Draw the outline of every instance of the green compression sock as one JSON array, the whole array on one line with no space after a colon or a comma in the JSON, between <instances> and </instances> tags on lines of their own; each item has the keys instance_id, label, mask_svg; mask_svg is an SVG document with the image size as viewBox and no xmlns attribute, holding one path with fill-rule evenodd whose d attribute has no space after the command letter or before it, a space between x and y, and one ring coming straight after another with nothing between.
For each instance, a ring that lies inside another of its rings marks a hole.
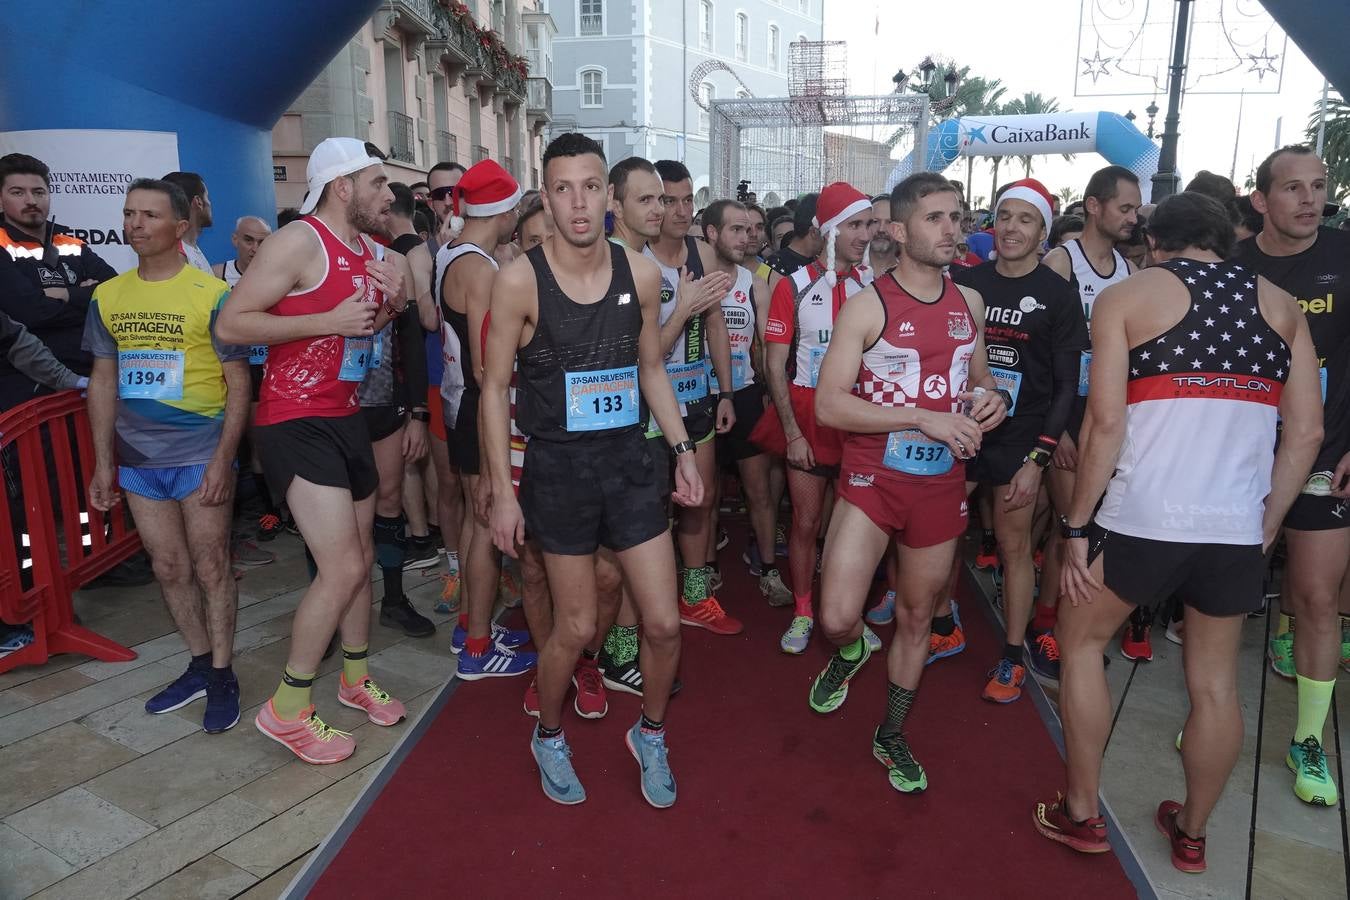
<instances>
[{"instance_id":1,"label":"green compression sock","mask_svg":"<svg viewBox=\"0 0 1350 900\"><path fill-rule=\"evenodd\" d=\"M1294 735L1294 742L1298 743L1310 736L1321 742L1325 722L1329 712L1336 681L1318 681L1297 675L1298 711L1297 723Z\"/></svg>"}]
</instances>

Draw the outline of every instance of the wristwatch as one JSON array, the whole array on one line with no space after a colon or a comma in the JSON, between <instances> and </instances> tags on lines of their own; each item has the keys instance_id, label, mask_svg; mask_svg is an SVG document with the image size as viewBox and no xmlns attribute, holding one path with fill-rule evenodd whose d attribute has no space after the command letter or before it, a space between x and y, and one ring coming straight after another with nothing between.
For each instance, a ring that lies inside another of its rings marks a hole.
<instances>
[{"instance_id":1,"label":"wristwatch","mask_svg":"<svg viewBox=\"0 0 1350 900\"><path fill-rule=\"evenodd\" d=\"M1043 448L1039 447L1035 447L1023 458L1023 464L1029 461L1034 463L1039 467L1043 469L1049 465L1053 458L1052 454Z\"/></svg>"},{"instance_id":2,"label":"wristwatch","mask_svg":"<svg viewBox=\"0 0 1350 900\"><path fill-rule=\"evenodd\" d=\"M1086 538L1088 535L1088 525L1077 527L1071 526L1066 516L1059 516L1061 536L1065 539L1073 539Z\"/></svg>"},{"instance_id":3,"label":"wristwatch","mask_svg":"<svg viewBox=\"0 0 1350 900\"><path fill-rule=\"evenodd\" d=\"M734 401L734 392L728 391L721 391L719 394L719 401Z\"/></svg>"},{"instance_id":4,"label":"wristwatch","mask_svg":"<svg viewBox=\"0 0 1350 900\"><path fill-rule=\"evenodd\" d=\"M426 410L413 410L410 414L410 419L417 421L427 423L430 421L430 413Z\"/></svg>"},{"instance_id":5,"label":"wristwatch","mask_svg":"<svg viewBox=\"0 0 1350 900\"><path fill-rule=\"evenodd\" d=\"M1013 401L1011 393L1007 390L1002 388L996 388L994 393L1001 395L1004 401L1006 409L1011 410L1013 405Z\"/></svg>"},{"instance_id":6,"label":"wristwatch","mask_svg":"<svg viewBox=\"0 0 1350 900\"><path fill-rule=\"evenodd\" d=\"M677 456L686 452L692 452L696 450L696 444L691 440L687 439L672 446L672 453Z\"/></svg>"}]
</instances>

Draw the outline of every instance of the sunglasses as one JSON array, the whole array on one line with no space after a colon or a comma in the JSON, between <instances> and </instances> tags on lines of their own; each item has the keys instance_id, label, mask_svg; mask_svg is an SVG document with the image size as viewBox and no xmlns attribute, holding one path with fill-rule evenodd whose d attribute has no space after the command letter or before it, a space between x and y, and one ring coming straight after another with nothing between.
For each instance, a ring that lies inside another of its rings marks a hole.
<instances>
[{"instance_id":1,"label":"sunglasses","mask_svg":"<svg viewBox=\"0 0 1350 900\"><path fill-rule=\"evenodd\" d=\"M427 196L432 199L439 201L443 201L449 197L453 189L452 185L434 189L428 192Z\"/></svg>"}]
</instances>

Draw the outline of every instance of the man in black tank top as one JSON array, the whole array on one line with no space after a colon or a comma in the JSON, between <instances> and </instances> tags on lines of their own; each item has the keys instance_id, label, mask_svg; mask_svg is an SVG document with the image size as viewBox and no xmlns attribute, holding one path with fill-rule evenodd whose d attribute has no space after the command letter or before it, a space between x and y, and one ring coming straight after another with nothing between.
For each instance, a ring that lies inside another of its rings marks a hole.
<instances>
[{"instance_id":1,"label":"man in black tank top","mask_svg":"<svg viewBox=\"0 0 1350 900\"><path fill-rule=\"evenodd\" d=\"M491 526L495 545L515 557L527 527L541 548L554 596L554 628L539 652L539 722L531 743L545 794L557 803L574 804L586 799L561 730L561 709L569 680L596 627L595 551L605 545L617 553L642 620L643 716L626 735L626 744L639 762L642 794L653 806L667 807L675 802L675 783L667 761L664 718L679 655L679 616L676 608L673 551L652 462L639 429L646 402L676 453L676 501L686 506L700 503L704 488L664 365L658 339L659 270L648 260L603 238L607 172L602 148L586 136L569 132L552 141L543 157L544 197L555 223L555 236L504 270L493 287L481 402L485 459L491 483ZM516 422L528 438L518 502L512 489L509 453L509 387L515 358L519 358Z\"/></svg>"}]
</instances>

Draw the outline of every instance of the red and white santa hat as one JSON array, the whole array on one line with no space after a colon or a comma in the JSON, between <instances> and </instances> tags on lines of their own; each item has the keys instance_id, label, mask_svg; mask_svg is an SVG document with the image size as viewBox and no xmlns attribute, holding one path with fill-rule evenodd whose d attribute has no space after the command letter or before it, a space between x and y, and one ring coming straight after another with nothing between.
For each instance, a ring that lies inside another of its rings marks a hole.
<instances>
[{"instance_id":1,"label":"red and white santa hat","mask_svg":"<svg viewBox=\"0 0 1350 900\"><path fill-rule=\"evenodd\" d=\"M1030 203L1042 215L1047 233L1049 232L1053 218L1053 205L1051 196L1047 188L1036 179L1028 178L1013 182L999 197L994 210L995 217L999 207L1003 202L1009 199L1017 199Z\"/></svg>"},{"instance_id":2,"label":"red and white santa hat","mask_svg":"<svg viewBox=\"0 0 1350 900\"><path fill-rule=\"evenodd\" d=\"M450 225L451 234L457 236L465 226L463 216L486 218L512 210L520 201L522 193L518 183L509 172L493 160L488 159L472 165L451 190L452 214Z\"/></svg>"},{"instance_id":3,"label":"red and white santa hat","mask_svg":"<svg viewBox=\"0 0 1350 900\"><path fill-rule=\"evenodd\" d=\"M826 242L827 271L825 277L828 284L832 287L838 282L833 265L836 235L840 226L848 219L861 212L870 211L872 207L871 199L846 182L835 182L824 187L819 195L813 224L819 229Z\"/></svg>"}]
</instances>

